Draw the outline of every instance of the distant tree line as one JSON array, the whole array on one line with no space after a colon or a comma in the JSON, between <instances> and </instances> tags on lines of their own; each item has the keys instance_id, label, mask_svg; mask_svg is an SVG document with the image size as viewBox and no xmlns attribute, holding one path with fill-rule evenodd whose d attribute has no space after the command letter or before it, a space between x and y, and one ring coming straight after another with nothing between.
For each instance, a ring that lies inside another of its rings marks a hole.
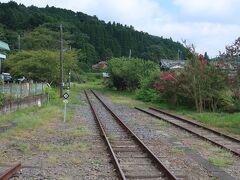
<instances>
[{"instance_id":1,"label":"distant tree line","mask_svg":"<svg viewBox=\"0 0 240 180\"><path fill-rule=\"evenodd\" d=\"M19 48L23 50L50 50L56 51L59 47L59 25L63 23L64 31L64 49L77 49L79 54L78 58L80 62L91 65L101 60L107 60L114 57L128 56L131 48L132 56L133 57L151 60L157 62L162 58L167 59L175 59L179 57L178 52L181 52L182 58L185 58L188 50L179 42L174 42L171 38L167 39L162 37L153 36L143 32L136 31L134 27L112 22L104 23L106 22L100 20L95 16L90 16L80 12L75 13L75 12L69 10L46 6L45 8L39 8L34 6L26 7L11 0L9 3L0 3L0 39L7 42L12 50L16 50Z\"/></svg>"}]
</instances>

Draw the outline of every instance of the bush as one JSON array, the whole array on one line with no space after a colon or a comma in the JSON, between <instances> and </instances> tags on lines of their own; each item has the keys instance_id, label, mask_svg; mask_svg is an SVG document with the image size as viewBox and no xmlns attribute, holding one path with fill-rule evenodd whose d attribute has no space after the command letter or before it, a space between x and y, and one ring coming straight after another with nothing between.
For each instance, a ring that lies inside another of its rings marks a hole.
<instances>
[{"instance_id":1,"label":"bush","mask_svg":"<svg viewBox=\"0 0 240 180\"><path fill-rule=\"evenodd\" d=\"M3 93L0 93L0 107L2 107L5 101L5 97Z\"/></svg>"},{"instance_id":2,"label":"bush","mask_svg":"<svg viewBox=\"0 0 240 180\"><path fill-rule=\"evenodd\" d=\"M232 93L226 82L227 78L225 74L223 73L217 68L209 64L204 63L197 59L191 59L185 67L184 69L178 77L176 75L174 80L163 81L162 84L164 86L164 90L161 94L162 97L168 100L173 104L178 105L178 104L183 105L194 106L199 113L205 110L215 111L220 109L224 109L233 106L233 102Z\"/></svg>"},{"instance_id":3,"label":"bush","mask_svg":"<svg viewBox=\"0 0 240 180\"><path fill-rule=\"evenodd\" d=\"M109 61L108 60L108 65L110 76L109 81L109 85L111 85L119 90L134 90L140 87L140 83L141 79L142 79L149 76L152 72L158 71L159 68L157 64L153 62L140 59L130 58L132 59L121 57L123 58L114 58Z\"/></svg>"},{"instance_id":4,"label":"bush","mask_svg":"<svg viewBox=\"0 0 240 180\"><path fill-rule=\"evenodd\" d=\"M142 100L146 102L159 102L160 98L160 96L158 92L153 87L156 82L159 82L159 78L160 72L158 71L154 71L156 72L151 73L150 76L146 77L140 81L140 88L136 91L136 95L137 99Z\"/></svg>"},{"instance_id":5,"label":"bush","mask_svg":"<svg viewBox=\"0 0 240 180\"><path fill-rule=\"evenodd\" d=\"M1 93L0 94L0 107L2 107L5 103L9 101L13 101L15 98L14 96L8 95Z\"/></svg>"},{"instance_id":6,"label":"bush","mask_svg":"<svg viewBox=\"0 0 240 180\"><path fill-rule=\"evenodd\" d=\"M44 92L48 94L50 100L51 98L53 100L58 98L58 96L57 91L53 88L49 87L45 87Z\"/></svg>"}]
</instances>

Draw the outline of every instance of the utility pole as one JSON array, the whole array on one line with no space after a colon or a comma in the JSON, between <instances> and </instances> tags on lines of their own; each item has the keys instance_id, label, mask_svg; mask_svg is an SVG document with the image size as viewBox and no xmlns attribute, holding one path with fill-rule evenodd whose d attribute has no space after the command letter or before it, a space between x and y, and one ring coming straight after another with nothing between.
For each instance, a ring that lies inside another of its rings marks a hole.
<instances>
[{"instance_id":1,"label":"utility pole","mask_svg":"<svg viewBox=\"0 0 240 180\"><path fill-rule=\"evenodd\" d=\"M131 57L131 53L132 53L130 48L129 55L129 60Z\"/></svg>"},{"instance_id":2,"label":"utility pole","mask_svg":"<svg viewBox=\"0 0 240 180\"><path fill-rule=\"evenodd\" d=\"M18 48L19 52L21 48L21 38L19 34L18 36Z\"/></svg>"},{"instance_id":3,"label":"utility pole","mask_svg":"<svg viewBox=\"0 0 240 180\"><path fill-rule=\"evenodd\" d=\"M60 98L62 97L63 93L63 37L62 33L63 35L62 28L62 23L60 26L60 78L59 76L60 84L59 82L60 86Z\"/></svg>"}]
</instances>

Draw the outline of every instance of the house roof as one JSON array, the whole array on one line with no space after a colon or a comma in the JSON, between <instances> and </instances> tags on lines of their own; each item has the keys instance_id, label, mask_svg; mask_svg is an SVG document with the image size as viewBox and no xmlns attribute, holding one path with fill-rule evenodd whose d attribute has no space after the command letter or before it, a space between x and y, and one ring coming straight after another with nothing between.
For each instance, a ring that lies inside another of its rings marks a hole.
<instances>
[{"instance_id":1,"label":"house roof","mask_svg":"<svg viewBox=\"0 0 240 180\"><path fill-rule=\"evenodd\" d=\"M5 50L10 50L9 45L6 43L2 41L0 41L0 49Z\"/></svg>"}]
</instances>

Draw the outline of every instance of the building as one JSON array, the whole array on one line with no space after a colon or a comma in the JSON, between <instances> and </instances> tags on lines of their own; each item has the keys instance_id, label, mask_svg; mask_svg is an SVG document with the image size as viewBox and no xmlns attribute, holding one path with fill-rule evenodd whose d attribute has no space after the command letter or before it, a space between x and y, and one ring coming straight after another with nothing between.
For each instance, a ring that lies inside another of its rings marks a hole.
<instances>
[{"instance_id":1,"label":"building","mask_svg":"<svg viewBox=\"0 0 240 180\"><path fill-rule=\"evenodd\" d=\"M186 60L175 60L165 59L161 59L159 63L160 67L160 69L164 71L165 70L175 69L179 69L184 68L184 66L186 62Z\"/></svg>"},{"instance_id":2,"label":"building","mask_svg":"<svg viewBox=\"0 0 240 180\"><path fill-rule=\"evenodd\" d=\"M105 61L100 61L99 63L92 66L92 69L106 69L107 67L107 62Z\"/></svg>"},{"instance_id":3,"label":"building","mask_svg":"<svg viewBox=\"0 0 240 180\"><path fill-rule=\"evenodd\" d=\"M2 41L0 41L0 75L2 72L2 66L1 68L2 61L6 59L6 55L4 53L5 51L9 51L10 49L8 44Z\"/></svg>"}]
</instances>

